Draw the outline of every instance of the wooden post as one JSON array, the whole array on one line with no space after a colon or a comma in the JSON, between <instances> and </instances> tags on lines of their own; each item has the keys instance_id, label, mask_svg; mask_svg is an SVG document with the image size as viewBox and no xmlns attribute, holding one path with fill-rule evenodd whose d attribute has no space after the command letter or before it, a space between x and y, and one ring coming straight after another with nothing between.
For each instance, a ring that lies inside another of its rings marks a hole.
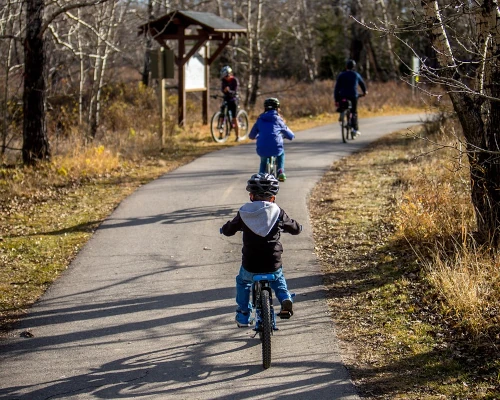
<instances>
[{"instance_id":1,"label":"wooden post","mask_svg":"<svg viewBox=\"0 0 500 400\"><path fill-rule=\"evenodd\" d=\"M165 49L162 47L158 49L158 71L159 93L160 119L160 132L161 146L163 147L165 143L166 121L166 104L165 81L163 72L165 68L164 63L165 58L163 53Z\"/></svg>"},{"instance_id":2,"label":"wooden post","mask_svg":"<svg viewBox=\"0 0 500 400\"><path fill-rule=\"evenodd\" d=\"M183 27L179 36L178 49L178 113L178 125L183 126L184 124L186 109L185 79L185 65L184 61L185 51L185 32Z\"/></svg>"},{"instance_id":3,"label":"wooden post","mask_svg":"<svg viewBox=\"0 0 500 400\"><path fill-rule=\"evenodd\" d=\"M210 66L208 65L209 53L209 46L208 42L205 46L205 57L204 61L205 69L205 79L206 89L203 93L202 100L202 122L204 125L208 124L208 110L210 91Z\"/></svg>"},{"instance_id":4,"label":"wooden post","mask_svg":"<svg viewBox=\"0 0 500 400\"><path fill-rule=\"evenodd\" d=\"M162 122L161 123L162 127L161 134L161 143L162 147L164 147L166 138L166 87L165 89L166 83L166 79L161 79L161 110L162 110L161 114L161 118Z\"/></svg>"}]
</instances>

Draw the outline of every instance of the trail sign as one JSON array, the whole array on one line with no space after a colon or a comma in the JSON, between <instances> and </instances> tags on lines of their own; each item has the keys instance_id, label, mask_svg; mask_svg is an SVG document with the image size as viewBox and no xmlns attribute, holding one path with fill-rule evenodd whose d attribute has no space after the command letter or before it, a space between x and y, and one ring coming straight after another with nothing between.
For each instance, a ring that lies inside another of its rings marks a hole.
<instances>
[{"instance_id":1,"label":"trail sign","mask_svg":"<svg viewBox=\"0 0 500 400\"><path fill-rule=\"evenodd\" d=\"M152 79L174 79L174 62L175 56L172 50L161 47L157 50L153 50L149 51L150 62L151 68L151 75Z\"/></svg>"}]
</instances>

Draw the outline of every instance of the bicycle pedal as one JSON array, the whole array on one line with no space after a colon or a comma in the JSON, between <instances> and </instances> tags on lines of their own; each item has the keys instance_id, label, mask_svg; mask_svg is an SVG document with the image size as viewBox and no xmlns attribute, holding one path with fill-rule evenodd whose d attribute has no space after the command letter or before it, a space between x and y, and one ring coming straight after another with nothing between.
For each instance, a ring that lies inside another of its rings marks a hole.
<instances>
[{"instance_id":1,"label":"bicycle pedal","mask_svg":"<svg viewBox=\"0 0 500 400\"><path fill-rule=\"evenodd\" d=\"M292 315L292 313L288 311L282 311L277 314L277 316L281 319L290 319Z\"/></svg>"}]
</instances>

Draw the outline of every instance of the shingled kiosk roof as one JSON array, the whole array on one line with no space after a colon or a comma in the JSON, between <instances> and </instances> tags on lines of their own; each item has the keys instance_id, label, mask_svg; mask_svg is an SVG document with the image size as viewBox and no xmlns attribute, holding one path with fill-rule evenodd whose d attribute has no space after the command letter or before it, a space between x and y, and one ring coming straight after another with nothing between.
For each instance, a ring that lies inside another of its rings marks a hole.
<instances>
[{"instance_id":1,"label":"shingled kiosk roof","mask_svg":"<svg viewBox=\"0 0 500 400\"><path fill-rule=\"evenodd\" d=\"M207 43L215 41L217 47L206 55L205 62L205 77L209 76L209 68L228 43L234 38L247 34L247 29L231 21L207 12L187 11L177 10L139 26L139 35L149 35L163 47L174 50L176 46L169 46L168 41L177 41L177 53L174 58L178 73L178 117L179 125L183 124L186 108L185 72L184 67L191 57L197 53L199 49ZM208 120L209 85L203 91L203 123L207 124Z\"/></svg>"},{"instance_id":2,"label":"shingled kiosk roof","mask_svg":"<svg viewBox=\"0 0 500 400\"><path fill-rule=\"evenodd\" d=\"M207 35L212 40L221 40L247 34L247 29L229 20L219 17L214 14L206 12L188 11L183 11L177 10L144 24L139 27L139 33L144 34L148 32L157 40L177 39L180 33L180 29L184 29L191 25L197 25L202 28L198 31L198 35Z\"/></svg>"}]
</instances>

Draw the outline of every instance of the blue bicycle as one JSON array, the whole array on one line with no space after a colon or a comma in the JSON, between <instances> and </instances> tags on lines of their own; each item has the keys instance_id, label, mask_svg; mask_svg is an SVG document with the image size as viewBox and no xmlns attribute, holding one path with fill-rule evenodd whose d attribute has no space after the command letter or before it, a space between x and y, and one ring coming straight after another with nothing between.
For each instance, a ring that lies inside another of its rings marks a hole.
<instances>
[{"instance_id":1,"label":"blue bicycle","mask_svg":"<svg viewBox=\"0 0 500 400\"><path fill-rule=\"evenodd\" d=\"M268 369L271 364L271 338L274 331L278 330L276 323L276 315L283 319L289 319L292 313L285 311L281 311L277 315L274 312L272 293L270 282L276 280L276 276L272 273L267 274L258 274L253 276L252 297L252 305L255 312L255 326L253 330L258 334L262 344L262 354L263 368Z\"/></svg>"}]
</instances>

